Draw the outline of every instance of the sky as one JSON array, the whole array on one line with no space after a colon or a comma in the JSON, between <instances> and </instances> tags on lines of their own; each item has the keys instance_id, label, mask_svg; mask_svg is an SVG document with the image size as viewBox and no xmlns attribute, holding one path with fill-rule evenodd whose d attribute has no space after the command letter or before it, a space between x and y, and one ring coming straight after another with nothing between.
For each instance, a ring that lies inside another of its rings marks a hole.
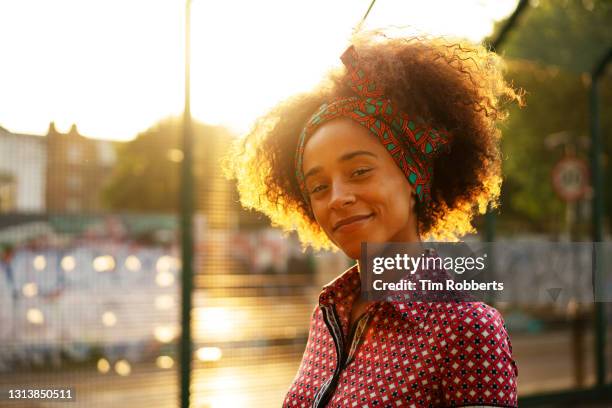
<instances>
[{"instance_id":1,"label":"sky","mask_svg":"<svg viewBox=\"0 0 612 408\"><path fill-rule=\"evenodd\" d=\"M66 132L74 122L81 133L91 137L127 141L165 117L182 114L184 102L184 36L185 0L1 0L0 5L0 126L16 133L46 134L50 122L54 120L57 130ZM339 57L348 44L348 39L372 0L222 0L214 1L192 0L192 49L191 80L192 114L198 121L226 126L239 133L246 131L256 117L288 96L312 88L327 70L340 64ZM420 34L447 35L479 41L491 32L494 22L510 14L516 6L518 0L376 0L363 28L368 29L390 26L407 26Z\"/></svg>"}]
</instances>

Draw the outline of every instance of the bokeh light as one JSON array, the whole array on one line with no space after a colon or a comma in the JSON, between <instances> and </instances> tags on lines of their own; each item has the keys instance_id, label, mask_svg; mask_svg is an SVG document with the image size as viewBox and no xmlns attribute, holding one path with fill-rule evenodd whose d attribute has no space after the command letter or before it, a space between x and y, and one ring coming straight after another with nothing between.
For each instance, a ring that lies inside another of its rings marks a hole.
<instances>
[{"instance_id":1,"label":"bokeh light","mask_svg":"<svg viewBox=\"0 0 612 408\"><path fill-rule=\"evenodd\" d=\"M115 313L108 311L103 313L102 317L102 321L105 326L110 327L115 326L117 322L117 318L115 314Z\"/></svg>"},{"instance_id":2,"label":"bokeh light","mask_svg":"<svg viewBox=\"0 0 612 408\"><path fill-rule=\"evenodd\" d=\"M104 256L99 256L93 259L93 268L98 272L104 272L112 270L115 268L115 261L113 257L109 255L102 255Z\"/></svg>"},{"instance_id":3,"label":"bokeh light","mask_svg":"<svg viewBox=\"0 0 612 408\"><path fill-rule=\"evenodd\" d=\"M63 270L67 272L73 271L75 269L76 265L76 261L74 257L70 255L63 257L60 263Z\"/></svg>"},{"instance_id":4,"label":"bokeh light","mask_svg":"<svg viewBox=\"0 0 612 408\"><path fill-rule=\"evenodd\" d=\"M174 275L168 272L158 272L156 276L155 280L158 286L162 287L166 287L171 286L174 282L175 280Z\"/></svg>"},{"instance_id":5,"label":"bokeh light","mask_svg":"<svg viewBox=\"0 0 612 408\"><path fill-rule=\"evenodd\" d=\"M177 334L177 330L175 327L166 325L162 325L154 327L154 336L159 342L164 343L169 343L175 338Z\"/></svg>"},{"instance_id":6,"label":"bokeh light","mask_svg":"<svg viewBox=\"0 0 612 408\"><path fill-rule=\"evenodd\" d=\"M216 361L220 360L222 356L222 352L220 348L216 347L202 347L197 350L196 353L197 358L201 361L208 362Z\"/></svg>"},{"instance_id":7,"label":"bokeh light","mask_svg":"<svg viewBox=\"0 0 612 408\"><path fill-rule=\"evenodd\" d=\"M138 257L134 256L135 255L131 255L126 258L124 265L125 264L126 269L130 270L128 271L136 272L141 270L141 263Z\"/></svg>"},{"instance_id":8,"label":"bokeh light","mask_svg":"<svg viewBox=\"0 0 612 408\"><path fill-rule=\"evenodd\" d=\"M43 324L45 320L44 315L40 309L34 308L30 308L32 309L28 309L26 316L28 321L32 324L39 325Z\"/></svg>"},{"instance_id":9,"label":"bokeh light","mask_svg":"<svg viewBox=\"0 0 612 408\"><path fill-rule=\"evenodd\" d=\"M97 370L101 373L105 374L108 373L111 367L110 364L107 359L103 358L100 358L97 363Z\"/></svg>"},{"instance_id":10,"label":"bokeh light","mask_svg":"<svg viewBox=\"0 0 612 408\"><path fill-rule=\"evenodd\" d=\"M37 255L33 260L33 266L36 270L41 271L45 269L47 263L46 262L46 258L42 255Z\"/></svg>"},{"instance_id":11,"label":"bokeh light","mask_svg":"<svg viewBox=\"0 0 612 408\"><path fill-rule=\"evenodd\" d=\"M37 295L38 293L38 287L36 283L31 282L25 284L22 289L22 292L25 297L33 297Z\"/></svg>"},{"instance_id":12,"label":"bokeh light","mask_svg":"<svg viewBox=\"0 0 612 408\"><path fill-rule=\"evenodd\" d=\"M114 364L115 372L121 376L128 376L131 372L131 367L130 363L126 360L123 359L118 361Z\"/></svg>"},{"instance_id":13,"label":"bokeh light","mask_svg":"<svg viewBox=\"0 0 612 408\"><path fill-rule=\"evenodd\" d=\"M169 356L164 355L162 356L157 357L156 362L157 367L161 368L162 369L169 369L173 367L174 365L174 360L173 358Z\"/></svg>"}]
</instances>

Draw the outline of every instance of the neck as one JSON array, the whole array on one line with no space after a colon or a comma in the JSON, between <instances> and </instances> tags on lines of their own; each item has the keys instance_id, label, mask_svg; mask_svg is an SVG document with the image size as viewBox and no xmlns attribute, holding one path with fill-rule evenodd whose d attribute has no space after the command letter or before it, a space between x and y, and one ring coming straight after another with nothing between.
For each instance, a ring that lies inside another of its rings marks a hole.
<instances>
[{"instance_id":1,"label":"neck","mask_svg":"<svg viewBox=\"0 0 612 408\"><path fill-rule=\"evenodd\" d=\"M398 242L394 241L388 243L390 244L422 244L422 242L419 235L415 234L415 238L414 239ZM410 247L412 254L412 255L416 256L420 252L420 248L422 248L422 245L415 245ZM361 274L361 272L365 266L362 263L361 257L355 260L358 266L358 270Z\"/></svg>"}]
</instances>

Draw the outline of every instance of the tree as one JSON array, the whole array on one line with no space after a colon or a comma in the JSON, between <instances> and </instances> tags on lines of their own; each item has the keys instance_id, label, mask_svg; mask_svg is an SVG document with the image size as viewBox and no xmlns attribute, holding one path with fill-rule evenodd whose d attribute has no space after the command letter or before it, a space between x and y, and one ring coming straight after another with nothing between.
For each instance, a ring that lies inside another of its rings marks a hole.
<instances>
[{"instance_id":1,"label":"tree","mask_svg":"<svg viewBox=\"0 0 612 408\"><path fill-rule=\"evenodd\" d=\"M118 160L111 179L103 194L104 202L109 208L117 210L134 210L144 212L177 212L179 208L180 186L180 170L183 154L181 149L182 129L182 121L178 118L168 118L158 123L140 134L133 140L119 146L117 152ZM194 172L196 190L205 191L210 189L212 179L220 174L216 161L218 152L212 150L219 138L230 140L232 136L226 129L193 122L194 146Z\"/></svg>"},{"instance_id":2,"label":"tree","mask_svg":"<svg viewBox=\"0 0 612 408\"><path fill-rule=\"evenodd\" d=\"M504 183L502 188L500 226L520 225L522 231L554 232L559 230L559 219L563 219L564 204L554 194L550 181L550 172L553 165L561 156L561 150L549 150L544 143L548 135L559 132L567 132L574 144L580 145L579 138L589 138L589 117L588 92L590 81L588 73L612 44L612 32L608 29L612 23L612 4L602 1L553 1L541 0L538 7L531 7L524 13L517 26L508 36L501 50L508 63L507 79L526 91L526 109L511 108L509 120L503 126L502 149L503 153ZM608 149L612 140L612 88L608 78L602 85L602 137ZM608 188L606 192L606 206L608 214L612 213L612 191ZM611 168L607 165L604 176L608 181L612 176ZM587 151L577 152L588 160ZM498 30L505 22L499 22Z\"/></svg>"},{"instance_id":3,"label":"tree","mask_svg":"<svg viewBox=\"0 0 612 408\"><path fill-rule=\"evenodd\" d=\"M133 140L117 147L118 160L110 180L103 193L103 201L109 209L121 211L153 212L157 213L164 212L177 213L180 207L181 165L183 156L181 148L182 132L182 120L178 118L169 118L161 121L140 134ZM193 121L194 152L194 192L195 210L208 216L209 222L213 222L213 218L226 219L233 217L240 228L261 228L269 225L269 219L252 211L244 211L240 205L234 182L227 181L222 173L219 159L225 152L225 148L234 136L226 128L210 126Z\"/></svg>"}]
</instances>

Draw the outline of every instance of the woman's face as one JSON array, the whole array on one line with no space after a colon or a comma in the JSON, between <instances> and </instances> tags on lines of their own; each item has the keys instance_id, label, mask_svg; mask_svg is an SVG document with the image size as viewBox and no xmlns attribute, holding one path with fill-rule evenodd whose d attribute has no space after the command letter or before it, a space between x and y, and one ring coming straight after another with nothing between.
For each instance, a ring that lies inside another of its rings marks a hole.
<instances>
[{"instance_id":1,"label":"woman's face","mask_svg":"<svg viewBox=\"0 0 612 408\"><path fill-rule=\"evenodd\" d=\"M316 220L333 242L348 256L353 259L359 259L362 242L414 242L419 241L416 229L416 215L414 211L412 189L403 173L377 138L362 126L347 118L333 120L319 127L305 145L303 159L303 168L307 193L310 197L312 210Z\"/></svg>"}]
</instances>

